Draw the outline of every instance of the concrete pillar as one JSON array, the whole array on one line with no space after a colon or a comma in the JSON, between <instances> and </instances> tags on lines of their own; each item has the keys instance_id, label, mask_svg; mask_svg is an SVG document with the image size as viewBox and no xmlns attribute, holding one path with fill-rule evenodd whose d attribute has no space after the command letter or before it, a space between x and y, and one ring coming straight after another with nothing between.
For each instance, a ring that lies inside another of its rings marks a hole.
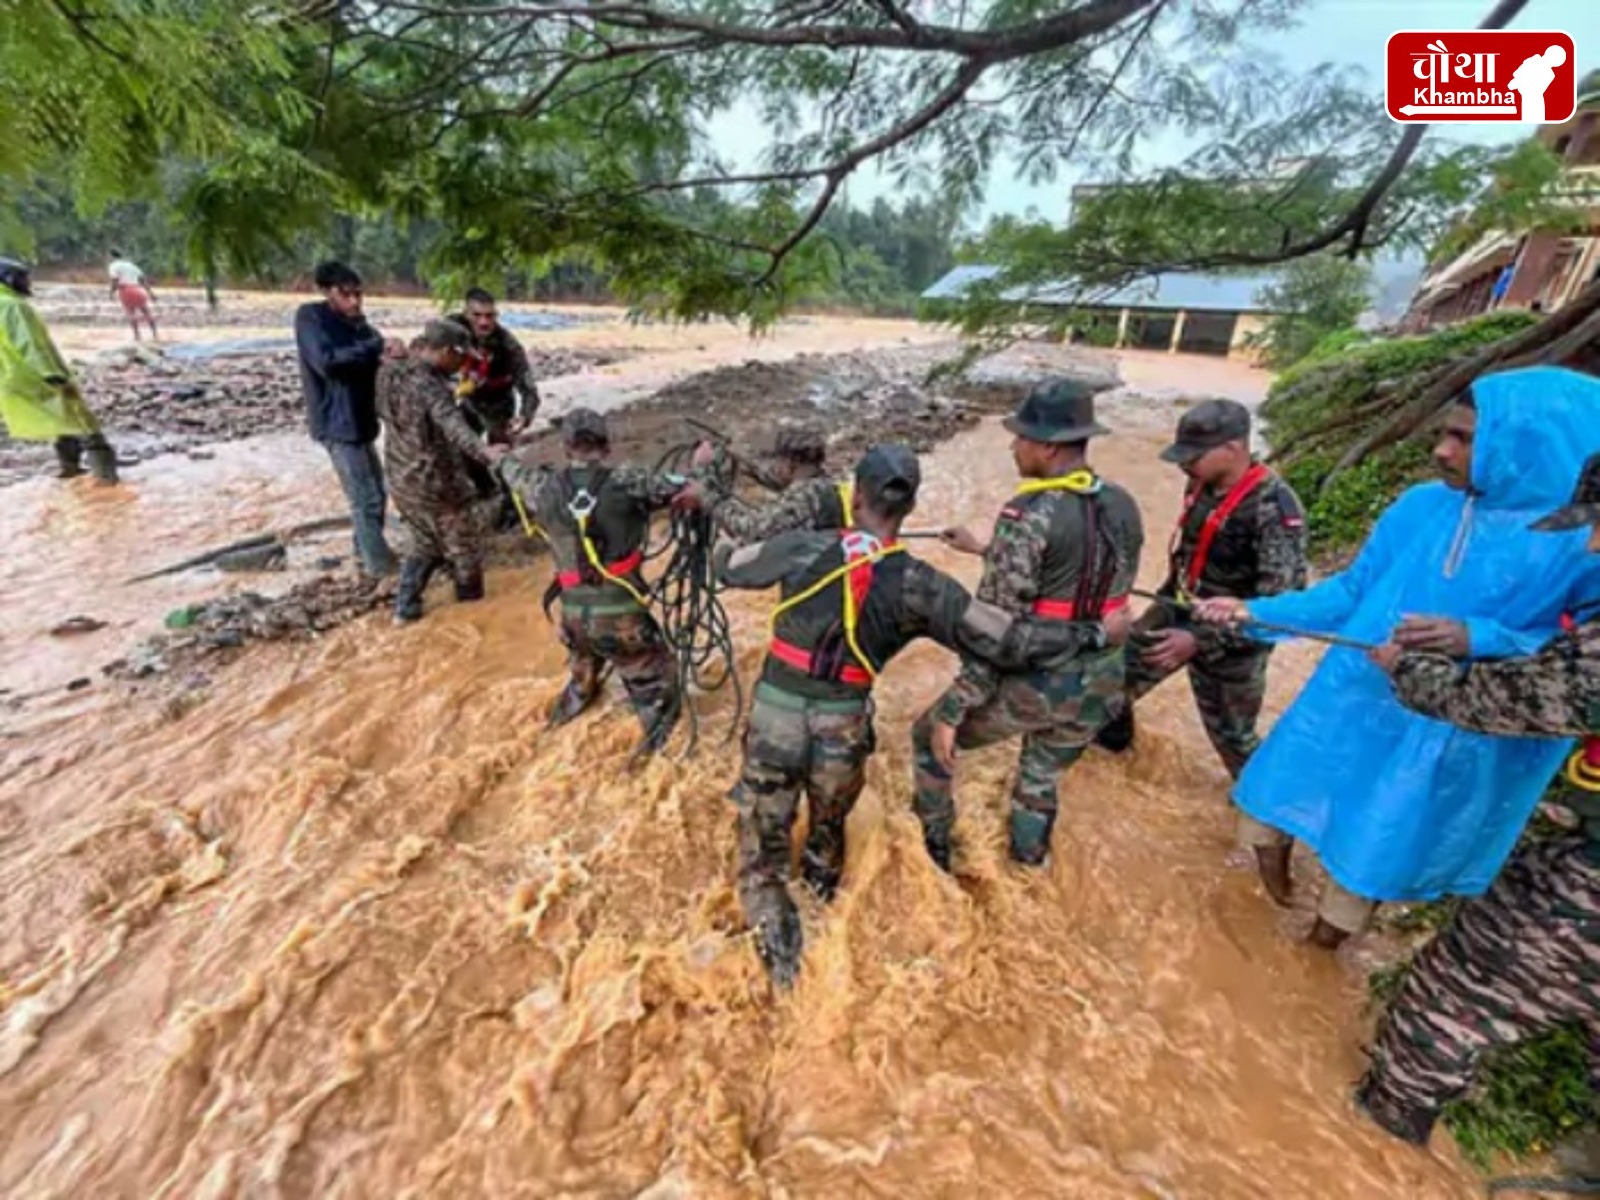
<instances>
[{"instance_id":1,"label":"concrete pillar","mask_svg":"<svg viewBox=\"0 0 1600 1200\"><path fill-rule=\"evenodd\" d=\"M1129 308L1122 308L1120 312L1116 336L1114 344L1115 348L1124 348L1126 343L1130 312Z\"/></svg>"},{"instance_id":2,"label":"concrete pillar","mask_svg":"<svg viewBox=\"0 0 1600 1200\"><path fill-rule=\"evenodd\" d=\"M1169 353L1175 353L1179 351L1186 322L1187 310L1179 310L1174 323L1173 331L1169 347Z\"/></svg>"}]
</instances>

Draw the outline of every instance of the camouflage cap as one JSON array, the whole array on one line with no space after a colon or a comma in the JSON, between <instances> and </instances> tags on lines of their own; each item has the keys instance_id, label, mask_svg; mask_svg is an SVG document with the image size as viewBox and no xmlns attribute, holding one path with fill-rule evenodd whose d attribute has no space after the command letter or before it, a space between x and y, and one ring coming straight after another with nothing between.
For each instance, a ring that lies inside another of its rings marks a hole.
<instances>
[{"instance_id":1,"label":"camouflage cap","mask_svg":"<svg viewBox=\"0 0 1600 1200\"><path fill-rule=\"evenodd\" d=\"M1167 462L1181 464L1192 461L1210 450L1238 440L1248 440L1251 429L1251 415L1245 406L1233 400L1218 398L1203 401L1184 413L1178 423L1175 441L1161 452L1160 457Z\"/></svg>"},{"instance_id":2,"label":"camouflage cap","mask_svg":"<svg viewBox=\"0 0 1600 1200\"><path fill-rule=\"evenodd\" d=\"M792 459L799 462L820 463L825 460L827 440L822 430L816 426L803 424L780 428L775 437L772 452L773 457Z\"/></svg>"},{"instance_id":3,"label":"camouflage cap","mask_svg":"<svg viewBox=\"0 0 1600 1200\"><path fill-rule=\"evenodd\" d=\"M1570 502L1532 524L1531 529L1541 532L1564 532L1600 522L1600 454L1594 454L1587 459L1581 471Z\"/></svg>"},{"instance_id":4,"label":"camouflage cap","mask_svg":"<svg viewBox=\"0 0 1600 1200\"><path fill-rule=\"evenodd\" d=\"M610 440L606 418L596 410L585 407L579 407L568 412L561 418L560 425L564 441L570 445L582 438L608 444Z\"/></svg>"},{"instance_id":5,"label":"camouflage cap","mask_svg":"<svg viewBox=\"0 0 1600 1200\"><path fill-rule=\"evenodd\" d=\"M1005 428L1015 435L1035 442L1052 444L1077 442L1108 434L1109 430L1096 422L1094 397L1112 385L1107 381L1064 378L1037 386L1025 398L1014 415L1003 422Z\"/></svg>"},{"instance_id":6,"label":"camouflage cap","mask_svg":"<svg viewBox=\"0 0 1600 1200\"><path fill-rule=\"evenodd\" d=\"M439 350L446 349L466 350L470 345L470 337L466 329L452 320L447 318L427 320L417 342L426 348Z\"/></svg>"},{"instance_id":7,"label":"camouflage cap","mask_svg":"<svg viewBox=\"0 0 1600 1200\"><path fill-rule=\"evenodd\" d=\"M920 485L920 467L917 456L910 447L900 444L881 444L870 447L858 462L855 471L855 485L858 492L877 508L886 508L902 512L908 511Z\"/></svg>"}]
</instances>

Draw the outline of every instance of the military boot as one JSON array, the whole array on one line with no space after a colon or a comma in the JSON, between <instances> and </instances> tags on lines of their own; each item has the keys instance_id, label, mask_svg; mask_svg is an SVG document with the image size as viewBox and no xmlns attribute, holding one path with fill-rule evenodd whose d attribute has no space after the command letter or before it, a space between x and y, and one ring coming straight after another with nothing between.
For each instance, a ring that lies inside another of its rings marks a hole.
<instances>
[{"instance_id":1,"label":"military boot","mask_svg":"<svg viewBox=\"0 0 1600 1200\"><path fill-rule=\"evenodd\" d=\"M1111 719L1095 736L1094 744L1112 753L1123 753L1131 747L1135 738L1135 723L1132 705L1126 705L1121 713Z\"/></svg>"},{"instance_id":2,"label":"military boot","mask_svg":"<svg viewBox=\"0 0 1600 1200\"><path fill-rule=\"evenodd\" d=\"M94 478L104 484L113 485L119 482L116 454L103 435L96 433L85 439L89 469Z\"/></svg>"},{"instance_id":3,"label":"military boot","mask_svg":"<svg viewBox=\"0 0 1600 1200\"><path fill-rule=\"evenodd\" d=\"M1356 1107L1376 1124L1392 1135L1412 1145L1427 1147L1438 1114L1434 1110L1420 1108L1408 1108L1382 1096L1375 1086L1370 1074L1358 1087L1354 1095Z\"/></svg>"},{"instance_id":4,"label":"military boot","mask_svg":"<svg viewBox=\"0 0 1600 1200\"><path fill-rule=\"evenodd\" d=\"M823 823L814 823L806 841L801 858L801 874L805 883L822 902L829 903L835 897L842 878L842 869L845 853L843 822Z\"/></svg>"},{"instance_id":5,"label":"military boot","mask_svg":"<svg viewBox=\"0 0 1600 1200\"><path fill-rule=\"evenodd\" d=\"M583 692L575 681L570 679L552 705L547 718L547 728L553 729L565 725L580 716L593 702L601 689L597 686L587 693Z\"/></svg>"},{"instance_id":6,"label":"military boot","mask_svg":"<svg viewBox=\"0 0 1600 1200\"><path fill-rule=\"evenodd\" d=\"M408 556L402 561L395 601L394 619L397 624L411 623L420 620L424 612L423 597L427 586L437 566L436 560Z\"/></svg>"},{"instance_id":7,"label":"military boot","mask_svg":"<svg viewBox=\"0 0 1600 1200\"><path fill-rule=\"evenodd\" d=\"M58 464L58 477L64 479L75 478L85 473L82 461L83 457L83 445L80 438L73 436L64 436L56 439L53 446Z\"/></svg>"},{"instance_id":8,"label":"military boot","mask_svg":"<svg viewBox=\"0 0 1600 1200\"><path fill-rule=\"evenodd\" d=\"M665 747L681 716L682 707L680 694L675 692L666 698L661 705L639 709L638 713L647 732L634 753L637 758L658 753Z\"/></svg>"},{"instance_id":9,"label":"military boot","mask_svg":"<svg viewBox=\"0 0 1600 1200\"><path fill-rule=\"evenodd\" d=\"M455 597L458 602L473 602L483 600L486 593L482 571L472 571L464 574L457 574L454 579Z\"/></svg>"},{"instance_id":10,"label":"military boot","mask_svg":"<svg viewBox=\"0 0 1600 1200\"><path fill-rule=\"evenodd\" d=\"M953 845L950 826L942 824L925 824L923 830L924 845L929 857L938 868L947 874L952 874Z\"/></svg>"},{"instance_id":11,"label":"military boot","mask_svg":"<svg viewBox=\"0 0 1600 1200\"><path fill-rule=\"evenodd\" d=\"M1020 807L1013 807L1010 816L1010 857L1019 864L1032 867L1042 867L1048 859L1055 814L1045 815Z\"/></svg>"},{"instance_id":12,"label":"military boot","mask_svg":"<svg viewBox=\"0 0 1600 1200\"><path fill-rule=\"evenodd\" d=\"M781 989L792 988L798 973L803 949L803 933L797 911L785 889L767 889L750 904L749 915L755 935L757 952L770 977Z\"/></svg>"}]
</instances>

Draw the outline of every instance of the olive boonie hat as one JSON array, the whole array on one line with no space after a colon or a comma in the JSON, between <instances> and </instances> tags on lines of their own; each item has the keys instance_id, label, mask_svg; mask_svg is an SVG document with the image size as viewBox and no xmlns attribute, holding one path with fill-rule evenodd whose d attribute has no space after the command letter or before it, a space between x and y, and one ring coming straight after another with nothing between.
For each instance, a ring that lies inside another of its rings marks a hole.
<instances>
[{"instance_id":1,"label":"olive boonie hat","mask_svg":"<svg viewBox=\"0 0 1600 1200\"><path fill-rule=\"evenodd\" d=\"M1071 379L1062 379L1038 386L1031 391L1014 414L1003 422L1005 428L1014 435L1039 443L1070 443L1108 434L1109 430L1095 420L1094 396L1112 386L1108 383Z\"/></svg>"},{"instance_id":2,"label":"olive boonie hat","mask_svg":"<svg viewBox=\"0 0 1600 1200\"><path fill-rule=\"evenodd\" d=\"M1238 440L1248 440L1251 429L1251 414L1241 403L1227 399L1212 399L1201 402L1184 414L1179 420L1174 443L1161 452L1160 457L1167 462L1181 464L1194 460L1210 450Z\"/></svg>"},{"instance_id":3,"label":"olive boonie hat","mask_svg":"<svg viewBox=\"0 0 1600 1200\"><path fill-rule=\"evenodd\" d=\"M920 485L920 466L915 452L905 445L895 444L884 444L870 447L858 462L855 472L855 486L860 493L876 504L885 501L893 505L904 505L913 500Z\"/></svg>"},{"instance_id":4,"label":"olive boonie hat","mask_svg":"<svg viewBox=\"0 0 1600 1200\"><path fill-rule=\"evenodd\" d=\"M594 409L583 407L572 409L559 420L563 439L570 445L582 437L609 444L609 434L606 418Z\"/></svg>"},{"instance_id":5,"label":"olive boonie hat","mask_svg":"<svg viewBox=\"0 0 1600 1200\"><path fill-rule=\"evenodd\" d=\"M1533 523L1530 528L1540 532L1563 532L1600 522L1600 453L1587 458L1581 471L1570 502Z\"/></svg>"}]
</instances>

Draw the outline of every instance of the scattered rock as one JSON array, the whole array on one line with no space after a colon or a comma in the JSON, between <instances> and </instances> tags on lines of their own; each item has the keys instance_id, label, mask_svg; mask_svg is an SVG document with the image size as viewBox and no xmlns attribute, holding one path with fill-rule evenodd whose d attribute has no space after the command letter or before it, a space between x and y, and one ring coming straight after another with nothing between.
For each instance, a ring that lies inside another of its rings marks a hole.
<instances>
[{"instance_id":1,"label":"scattered rock","mask_svg":"<svg viewBox=\"0 0 1600 1200\"><path fill-rule=\"evenodd\" d=\"M92 680L87 677L79 677L71 680L67 683L66 688L67 692L74 692L83 690L91 686Z\"/></svg>"}]
</instances>

